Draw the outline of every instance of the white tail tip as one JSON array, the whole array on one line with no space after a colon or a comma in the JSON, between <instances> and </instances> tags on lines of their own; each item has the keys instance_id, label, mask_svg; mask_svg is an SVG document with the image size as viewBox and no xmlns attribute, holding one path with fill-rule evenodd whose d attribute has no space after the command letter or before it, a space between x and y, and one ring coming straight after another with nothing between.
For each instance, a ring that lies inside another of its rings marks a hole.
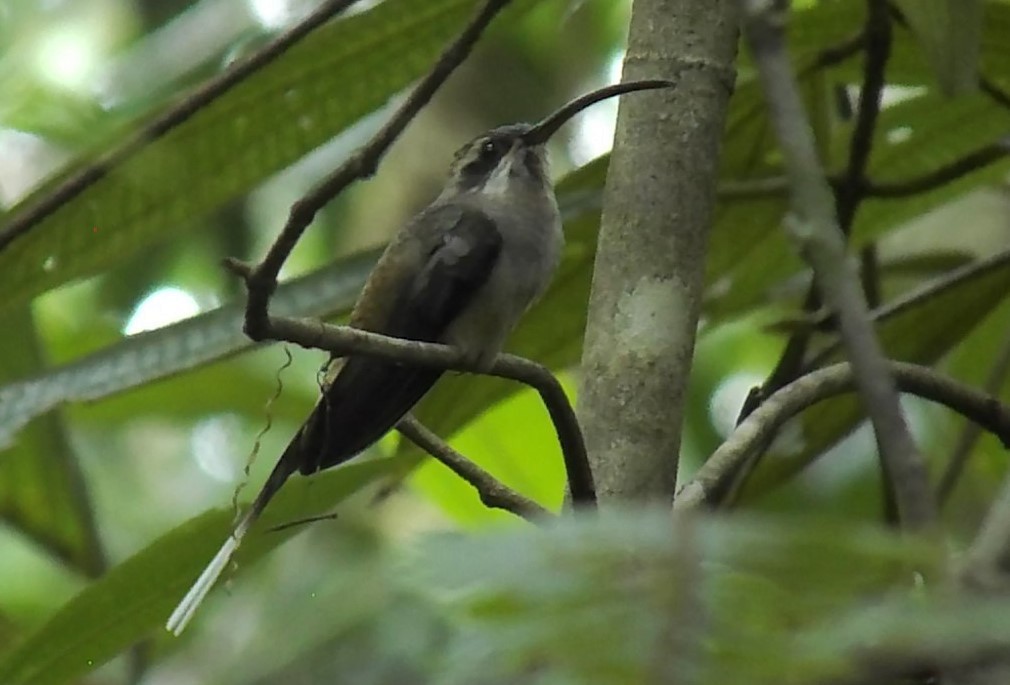
<instances>
[{"instance_id":1,"label":"white tail tip","mask_svg":"<svg viewBox=\"0 0 1010 685\"><path fill-rule=\"evenodd\" d=\"M228 537L218 552L173 611L166 624L166 629L178 637L190 621L205 598L227 566L229 561L238 547L244 530L240 528Z\"/></svg>"}]
</instances>

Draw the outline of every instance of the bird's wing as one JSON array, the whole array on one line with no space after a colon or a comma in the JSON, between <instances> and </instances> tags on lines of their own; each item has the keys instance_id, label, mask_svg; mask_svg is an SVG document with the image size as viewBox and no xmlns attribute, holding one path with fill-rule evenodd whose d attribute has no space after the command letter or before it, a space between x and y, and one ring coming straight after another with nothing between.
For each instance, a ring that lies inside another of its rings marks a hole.
<instances>
[{"instance_id":1,"label":"bird's wing","mask_svg":"<svg viewBox=\"0 0 1010 685\"><path fill-rule=\"evenodd\" d=\"M370 329L390 336L437 343L446 329L471 301L493 268L502 248L502 238L491 218L472 208L449 205L431 210L420 218L424 225L414 227L421 241L422 255L409 274L400 274L397 291L389 302L387 320ZM353 356L347 360L292 443L297 455L286 456L296 461L291 466L306 474L338 464L352 457L379 439L427 392L441 374L440 370L402 364L364 356ZM358 306L369 306L364 300Z\"/></svg>"}]
</instances>

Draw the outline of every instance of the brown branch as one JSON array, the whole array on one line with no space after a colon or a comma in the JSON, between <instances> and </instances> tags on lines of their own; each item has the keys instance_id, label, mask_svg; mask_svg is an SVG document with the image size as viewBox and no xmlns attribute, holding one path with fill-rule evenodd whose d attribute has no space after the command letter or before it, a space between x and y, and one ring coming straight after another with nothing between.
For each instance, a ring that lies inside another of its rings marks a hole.
<instances>
[{"instance_id":1,"label":"brown branch","mask_svg":"<svg viewBox=\"0 0 1010 685\"><path fill-rule=\"evenodd\" d=\"M813 271L819 294L838 318L843 342L854 367L860 396L872 422L884 471L894 488L902 523L912 529L921 529L932 525L937 516L924 461L912 439L900 408L894 382L870 321L865 302L846 254L844 234L833 208L832 194L819 161L812 133L789 62L782 31L784 4L758 0L741 0L745 12L744 35L754 56L770 110L770 118L779 139L793 195L793 216L787 217L786 226Z\"/></svg>"},{"instance_id":2,"label":"brown branch","mask_svg":"<svg viewBox=\"0 0 1010 685\"><path fill-rule=\"evenodd\" d=\"M346 326L335 326L316 321L273 316L270 320L272 339L287 341L307 348L325 350L336 356L362 354L400 362L442 369L481 373L517 381L534 388L540 395L554 425L562 452L573 504L595 506L596 498L593 476L588 464L583 436L574 411L561 385L548 369L532 361L511 354L500 354L490 371L462 359L459 350L446 345L394 338Z\"/></svg>"},{"instance_id":3,"label":"brown branch","mask_svg":"<svg viewBox=\"0 0 1010 685\"><path fill-rule=\"evenodd\" d=\"M739 480L739 476L769 445L785 422L820 401L852 391L856 388L856 378L851 364L843 362L808 373L777 391L736 428L702 466L691 481L681 488L674 504L678 510L717 506ZM1010 449L1010 408L991 395L980 391L927 367L907 363L890 361L887 365L888 372L894 377L899 390L943 405L967 418L998 437Z\"/></svg>"},{"instance_id":4,"label":"brown branch","mask_svg":"<svg viewBox=\"0 0 1010 685\"><path fill-rule=\"evenodd\" d=\"M245 331L254 341L273 337L267 310L269 299L276 286L279 270L317 212L355 180L373 174L381 158L407 125L467 56L491 20L508 4L510 0L487 0L452 44L444 51L428 73L415 87L405 101L381 129L340 167L326 177L292 205L287 222L262 262L246 275L248 294Z\"/></svg>"},{"instance_id":5,"label":"brown branch","mask_svg":"<svg viewBox=\"0 0 1010 685\"><path fill-rule=\"evenodd\" d=\"M255 72L278 58L313 30L354 4L358 0L327 0L294 26L246 58L235 62L219 75L199 87L177 104L145 125L121 144L75 173L34 204L12 216L0 233L0 251L17 238L26 233L51 214L105 176L117 166L146 146L162 137Z\"/></svg>"},{"instance_id":6,"label":"brown branch","mask_svg":"<svg viewBox=\"0 0 1010 685\"><path fill-rule=\"evenodd\" d=\"M471 485L477 492L482 503L491 508L503 509L532 522L552 516L550 512L537 503L506 486L489 473L453 449L414 417L408 414L396 425L399 432L420 448L425 451Z\"/></svg>"}]
</instances>

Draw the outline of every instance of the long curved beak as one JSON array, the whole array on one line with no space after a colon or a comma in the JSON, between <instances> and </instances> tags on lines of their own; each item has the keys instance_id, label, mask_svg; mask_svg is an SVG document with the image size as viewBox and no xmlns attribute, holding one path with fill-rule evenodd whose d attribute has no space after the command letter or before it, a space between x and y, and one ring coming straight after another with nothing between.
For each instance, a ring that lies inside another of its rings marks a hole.
<instances>
[{"instance_id":1,"label":"long curved beak","mask_svg":"<svg viewBox=\"0 0 1010 685\"><path fill-rule=\"evenodd\" d=\"M575 115L584 109L600 101L623 94L636 91L672 87L676 86L675 82L664 80L641 80L611 85L578 97L560 108L530 129L523 137L523 141L530 146L543 144L565 123Z\"/></svg>"}]
</instances>

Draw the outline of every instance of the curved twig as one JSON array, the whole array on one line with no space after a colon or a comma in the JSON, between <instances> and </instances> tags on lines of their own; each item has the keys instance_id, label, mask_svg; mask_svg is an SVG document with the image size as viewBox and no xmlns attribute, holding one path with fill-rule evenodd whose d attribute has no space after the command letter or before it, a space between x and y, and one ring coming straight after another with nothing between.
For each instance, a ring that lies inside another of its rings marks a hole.
<instances>
[{"instance_id":1,"label":"curved twig","mask_svg":"<svg viewBox=\"0 0 1010 685\"><path fill-rule=\"evenodd\" d=\"M780 427L789 419L822 400L855 390L855 380L851 363L836 364L810 372L777 391L741 423L699 470L693 479L681 488L674 503L675 509L689 509L714 506L730 488L741 470L770 444ZM899 390L942 404L992 432L1010 449L1010 408L993 397L926 367L908 363L890 361L887 366L894 377Z\"/></svg>"}]
</instances>

